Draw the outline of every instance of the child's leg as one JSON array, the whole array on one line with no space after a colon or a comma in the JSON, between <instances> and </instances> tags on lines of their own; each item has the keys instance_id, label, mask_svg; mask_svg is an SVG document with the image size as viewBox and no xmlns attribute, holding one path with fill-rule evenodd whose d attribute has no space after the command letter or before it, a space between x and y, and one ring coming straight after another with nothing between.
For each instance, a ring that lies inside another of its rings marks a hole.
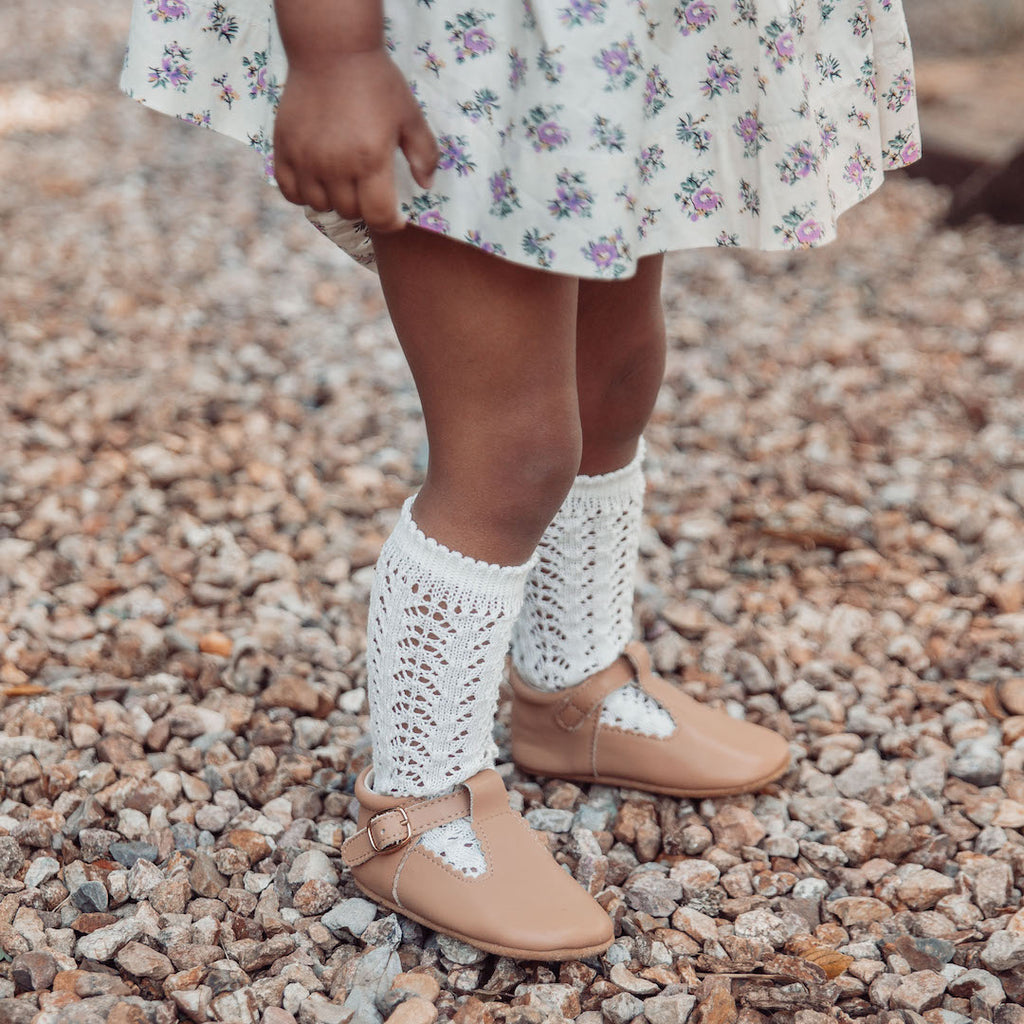
<instances>
[{"instance_id":1,"label":"child's leg","mask_svg":"<svg viewBox=\"0 0 1024 1024\"><path fill-rule=\"evenodd\" d=\"M502 565L525 562L567 492L580 465L581 433L575 378L575 338L578 280L533 270L489 256L472 247L417 228L374 238L381 278L390 313L421 397L430 450L427 478L415 502L416 521L429 536L472 557Z\"/></svg>"},{"instance_id":2,"label":"child's leg","mask_svg":"<svg viewBox=\"0 0 1024 1024\"><path fill-rule=\"evenodd\" d=\"M763 728L700 705L651 674L646 651L632 641L634 588L644 491L643 446L638 440L653 407L664 368L664 333L659 295L660 261L644 261L635 280L619 283L581 282L577 327L578 379L584 438L583 469L537 547L537 564L528 578L523 609L514 629L513 660L512 750L518 764L535 773L632 786L677 796L691 797L755 791L785 772L789 758L786 740Z\"/></svg>"},{"instance_id":3,"label":"child's leg","mask_svg":"<svg viewBox=\"0 0 1024 1024\"><path fill-rule=\"evenodd\" d=\"M524 608L514 630L513 657L521 676L536 687L552 690L574 685L615 661L631 638L634 583L644 488L639 440L652 411L664 370L665 336L660 295L662 258L658 256L641 260L636 277L622 282L580 281L577 315L577 379L583 434L582 470L539 545L539 562L528 580Z\"/></svg>"},{"instance_id":4,"label":"child's leg","mask_svg":"<svg viewBox=\"0 0 1024 1024\"><path fill-rule=\"evenodd\" d=\"M368 680L376 790L398 794L430 795L452 787L487 766L500 677L534 548L572 483L580 461L580 431L575 379L576 280L515 266L438 235L411 228L374 239L385 297L421 396L430 448L427 481L382 550L371 599L368 656Z\"/></svg>"}]
</instances>

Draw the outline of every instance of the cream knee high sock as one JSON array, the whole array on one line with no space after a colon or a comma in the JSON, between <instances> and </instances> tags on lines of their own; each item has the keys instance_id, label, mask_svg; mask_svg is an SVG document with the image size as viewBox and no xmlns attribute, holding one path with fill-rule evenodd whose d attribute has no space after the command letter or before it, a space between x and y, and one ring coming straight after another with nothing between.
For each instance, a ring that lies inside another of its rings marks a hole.
<instances>
[{"instance_id":1,"label":"cream knee high sock","mask_svg":"<svg viewBox=\"0 0 1024 1024\"><path fill-rule=\"evenodd\" d=\"M527 581L523 608L513 630L512 653L517 670L528 683L543 690L557 690L572 686L614 662L632 637L634 592L644 489L642 465L645 447L641 439L636 457L626 467L605 475L578 477L537 548L538 561ZM605 702L601 720L607 724L653 735L669 735L674 727L670 716L651 698L634 686L615 691Z\"/></svg>"},{"instance_id":2,"label":"cream knee high sock","mask_svg":"<svg viewBox=\"0 0 1024 1024\"><path fill-rule=\"evenodd\" d=\"M372 587L368 620L367 670L374 771L372 789L381 793L429 797L444 793L493 763L492 731L499 685L513 624L522 604L525 582L533 562L507 568L466 557L425 536L412 519L412 497L404 504L397 526L382 548ZM468 820L463 819L427 832L420 842L469 875L481 874L487 866Z\"/></svg>"}]
</instances>

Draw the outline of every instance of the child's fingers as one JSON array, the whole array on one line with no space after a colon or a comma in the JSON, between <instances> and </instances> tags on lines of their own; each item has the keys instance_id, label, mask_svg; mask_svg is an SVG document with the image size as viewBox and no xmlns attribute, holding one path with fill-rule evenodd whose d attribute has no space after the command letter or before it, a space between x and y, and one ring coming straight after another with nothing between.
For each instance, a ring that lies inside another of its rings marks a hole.
<instances>
[{"instance_id":1,"label":"child's fingers","mask_svg":"<svg viewBox=\"0 0 1024 1024\"><path fill-rule=\"evenodd\" d=\"M332 182L329 191L330 207L343 217L349 220L355 220L361 217L355 181L348 179Z\"/></svg>"},{"instance_id":2,"label":"child's fingers","mask_svg":"<svg viewBox=\"0 0 1024 1024\"><path fill-rule=\"evenodd\" d=\"M390 167L357 180L356 187L359 211L362 218L370 228L381 231L393 231L402 228L405 222L399 210L392 171Z\"/></svg>"},{"instance_id":3,"label":"child's fingers","mask_svg":"<svg viewBox=\"0 0 1024 1024\"><path fill-rule=\"evenodd\" d=\"M320 212L328 212L332 207L331 201L326 190L319 180L313 179L308 179L301 185L301 195L305 204Z\"/></svg>"},{"instance_id":4,"label":"child's fingers","mask_svg":"<svg viewBox=\"0 0 1024 1024\"><path fill-rule=\"evenodd\" d=\"M409 164L411 172L416 182L423 188L431 188L440 153L437 142L424 117L418 110L417 115L403 130L400 146Z\"/></svg>"}]
</instances>

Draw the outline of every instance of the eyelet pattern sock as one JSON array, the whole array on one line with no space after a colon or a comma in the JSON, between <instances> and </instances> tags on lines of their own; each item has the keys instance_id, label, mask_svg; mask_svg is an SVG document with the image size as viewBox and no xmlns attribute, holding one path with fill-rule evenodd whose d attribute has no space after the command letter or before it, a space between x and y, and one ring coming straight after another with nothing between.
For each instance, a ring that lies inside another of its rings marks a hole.
<instances>
[{"instance_id":1,"label":"eyelet pattern sock","mask_svg":"<svg viewBox=\"0 0 1024 1024\"><path fill-rule=\"evenodd\" d=\"M537 688L550 691L571 687L612 664L632 638L634 591L645 483L642 468L645 447L642 438L636 456L626 467L600 476L579 475L538 545L537 562L527 581L523 608L513 630L512 651L514 663L523 679ZM669 736L675 728L671 716L651 697L633 685L614 692L605 700L601 718L603 724L655 736Z\"/></svg>"},{"instance_id":2,"label":"eyelet pattern sock","mask_svg":"<svg viewBox=\"0 0 1024 1024\"><path fill-rule=\"evenodd\" d=\"M502 671L513 624L521 608L525 582L534 562L518 566L499 566L469 558L424 535L411 517L412 497L403 506L398 523L381 550L371 591L368 624L367 680L374 768L373 789L381 794L427 797L443 794L485 768L493 766L493 726ZM419 840L425 847L471 876L486 871L486 861L467 818L430 831Z\"/></svg>"}]
</instances>

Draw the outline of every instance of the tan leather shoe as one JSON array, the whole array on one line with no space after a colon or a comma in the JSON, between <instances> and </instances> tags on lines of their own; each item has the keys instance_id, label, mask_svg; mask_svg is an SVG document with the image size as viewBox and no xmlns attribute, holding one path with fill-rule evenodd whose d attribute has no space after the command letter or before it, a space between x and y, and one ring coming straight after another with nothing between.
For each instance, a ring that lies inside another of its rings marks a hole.
<instances>
[{"instance_id":1,"label":"tan leather shoe","mask_svg":"<svg viewBox=\"0 0 1024 1024\"><path fill-rule=\"evenodd\" d=\"M524 819L510 808L504 782L491 768L477 773L451 794L426 800L377 795L368 787L369 766L356 779L355 793L360 805L359 831L342 845L342 858L360 889L373 900L429 928L456 937L480 949L510 957L543 960L576 959L606 950L614 938L611 920L603 909L554 859ZM484 874L469 878L416 841L428 829L469 816L488 865Z\"/></svg>"},{"instance_id":2,"label":"tan leather shoe","mask_svg":"<svg viewBox=\"0 0 1024 1024\"><path fill-rule=\"evenodd\" d=\"M571 688L551 692L541 691L524 682L513 667L510 680L513 692L511 732L513 760L524 770L537 775L634 788L680 797L713 797L755 791L786 772L789 762L788 744L782 737L765 728L739 720L703 705L651 672L649 655L641 643L633 642L614 664ZM600 723L601 711L606 696L634 681L672 716L674 731L663 739Z\"/></svg>"}]
</instances>

